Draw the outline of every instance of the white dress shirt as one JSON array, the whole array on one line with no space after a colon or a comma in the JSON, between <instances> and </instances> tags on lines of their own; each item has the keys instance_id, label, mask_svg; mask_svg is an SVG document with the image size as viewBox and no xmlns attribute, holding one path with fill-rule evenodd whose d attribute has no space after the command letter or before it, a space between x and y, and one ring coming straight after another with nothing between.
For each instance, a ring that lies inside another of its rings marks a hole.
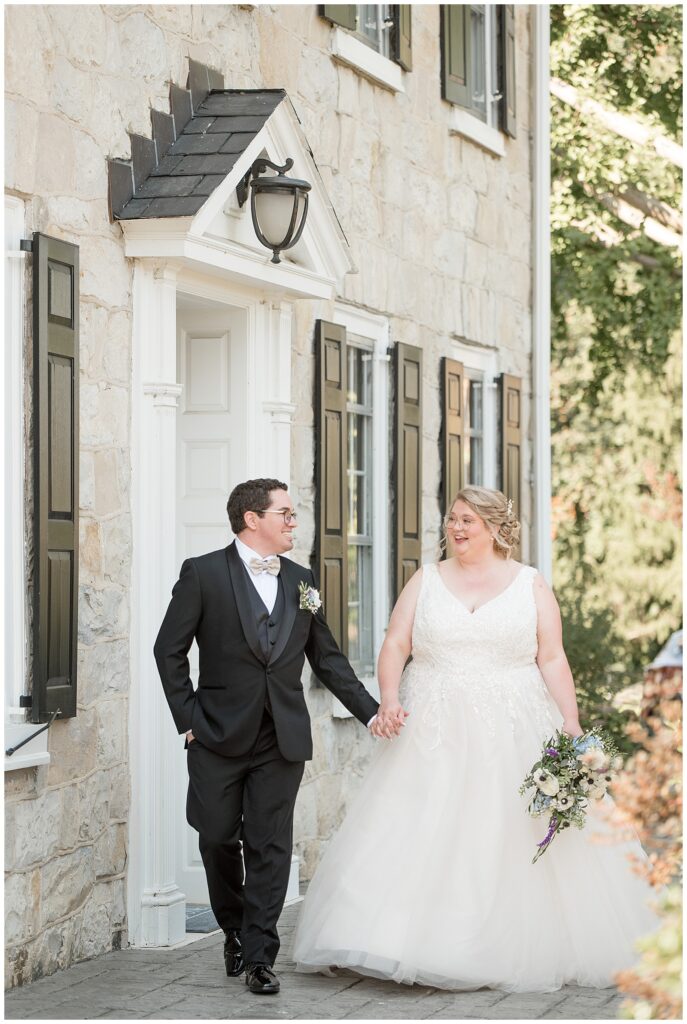
<instances>
[{"instance_id":1,"label":"white dress shirt","mask_svg":"<svg viewBox=\"0 0 687 1024\"><path fill-rule=\"evenodd\" d=\"M246 566L250 579L270 614L276 602L278 587L278 577L266 571L255 574L250 568L250 562L254 557L259 559L278 556L269 555L263 556L236 537L235 542L237 553Z\"/></svg>"}]
</instances>

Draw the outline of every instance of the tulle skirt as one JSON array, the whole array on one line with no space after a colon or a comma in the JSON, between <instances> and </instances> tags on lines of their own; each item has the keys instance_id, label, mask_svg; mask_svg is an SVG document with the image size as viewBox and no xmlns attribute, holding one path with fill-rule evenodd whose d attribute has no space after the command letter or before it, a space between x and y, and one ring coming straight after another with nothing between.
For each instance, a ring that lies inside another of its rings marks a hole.
<instances>
[{"instance_id":1,"label":"tulle skirt","mask_svg":"<svg viewBox=\"0 0 687 1024\"><path fill-rule=\"evenodd\" d=\"M330 843L308 889L296 933L293 954L300 972L342 967L373 977L459 990L493 987L509 991L553 991L568 983L594 987L610 986L616 972L636 962L635 941L657 927L650 887L631 870L629 853L644 857L638 842L618 842L606 818L610 797L593 806L584 831L570 828L559 834L542 858L533 866L532 858L547 829L547 818L529 818L526 799L517 792L525 775L540 755L542 743L562 721L551 700L551 732L543 737L541 719L528 712L526 701L485 721L464 698L443 706L439 739L435 716L417 702L400 736L392 741L379 741L370 768L343 824Z\"/></svg>"}]
</instances>

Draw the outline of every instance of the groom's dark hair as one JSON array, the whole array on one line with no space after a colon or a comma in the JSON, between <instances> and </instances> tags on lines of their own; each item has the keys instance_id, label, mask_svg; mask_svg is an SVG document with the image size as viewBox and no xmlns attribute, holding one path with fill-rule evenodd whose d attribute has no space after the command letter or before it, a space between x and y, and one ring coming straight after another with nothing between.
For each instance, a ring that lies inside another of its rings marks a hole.
<instances>
[{"instance_id":1,"label":"groom's dark hair","mask_svg":"<svg viewBox=\"0 0 687 1024\"><path fill-rule=\"evenodd\" d=\"M227 503L227 512L232 530L236 535L246 528L244 516L247 511L263 512L270 506L270 493L276 490L287 490L287 484L276 479L266 478L258 478L241 483L232 490Z\"/></svg>"}]
</instances>

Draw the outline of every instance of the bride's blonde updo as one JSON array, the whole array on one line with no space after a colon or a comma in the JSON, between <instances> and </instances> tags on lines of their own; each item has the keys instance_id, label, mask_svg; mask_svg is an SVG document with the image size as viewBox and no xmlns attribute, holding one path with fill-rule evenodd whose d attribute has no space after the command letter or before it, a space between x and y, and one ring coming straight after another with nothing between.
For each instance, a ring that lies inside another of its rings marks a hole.
<instances>
[{"instance_id":1,"label":"bride's blonde updo","mask_svg":"<svg viewBox=\"0 0 687 1024\"><path fill-rule=\"evenodd\" d=\"M470 485L460 490L455 496L449 508L449 513L457 501L463 501L484 521L494 538L494 550L496 554L505 559L509 558L519 539L521 526L513 510L513 502L500 491L474 485Z\"/></svg>"}]
</instances>

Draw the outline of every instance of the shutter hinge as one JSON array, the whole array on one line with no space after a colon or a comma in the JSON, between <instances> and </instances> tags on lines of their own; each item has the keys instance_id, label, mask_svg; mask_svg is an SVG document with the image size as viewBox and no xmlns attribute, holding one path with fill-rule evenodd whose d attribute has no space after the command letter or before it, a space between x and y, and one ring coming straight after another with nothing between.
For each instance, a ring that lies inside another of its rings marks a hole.
<instances>
[{"instance_id":1,"label":"shutter hinge","mask_svg":"<svg viewBox=\"0 0 687 1024\"><path fill-rule=\"evenodd\" d=\"M32 708L32 695L22 694L19 698L19 706L22 708Z\"/></svg>"},{"instance_id":2,"label":"shutter hinge","mask_svg":"<svg viewBox=\"0 0 687 1024\"><path fill-rule=\"evenodd\" d=\"M21 251L31 253L33 252L33 241L30 239L21 239L19 247Z\"/></svg>"}]
</instances>

